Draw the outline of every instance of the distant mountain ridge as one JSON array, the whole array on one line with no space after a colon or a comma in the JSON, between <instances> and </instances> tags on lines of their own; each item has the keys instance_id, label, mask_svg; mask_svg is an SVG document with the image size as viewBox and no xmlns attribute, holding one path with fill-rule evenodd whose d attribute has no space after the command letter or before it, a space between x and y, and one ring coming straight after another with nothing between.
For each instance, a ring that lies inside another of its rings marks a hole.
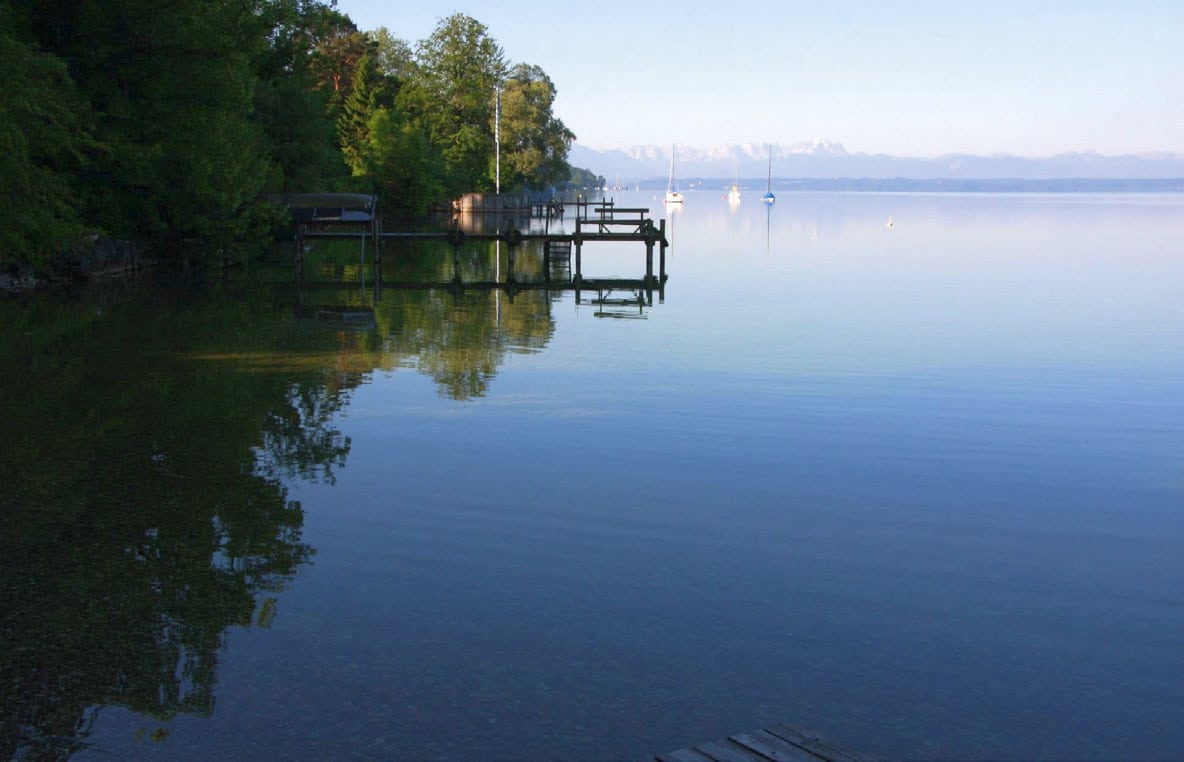
<instances>
[{"instance_id":1,"label":"distant mountain ridge","mask_svg":"<svg viewBox=\"0 0 1184 762\"><path fill-rule=\"evenodd\" d=\"M772 144L772 171L775 178L856 178L879 179L899 178L963 180L968 179L1057 179L1062 178L1141 179L1184 178L1184 155L1161 152L1106 156L1091 151L1067 153L1038 158L1001 154L990 155L950 154L929 158L848 152L842 144L824 139L788 144ZM697 179L765 178L768 171L769 144L747 143L698 148L682 145L674 146L676 179L685 186ZM611 183L650 184L661 178L664 186L670 164L671 148L650 145L598 151L575 143L569 153L569 163L604 176Z\"/></svg>"}]
</instances>

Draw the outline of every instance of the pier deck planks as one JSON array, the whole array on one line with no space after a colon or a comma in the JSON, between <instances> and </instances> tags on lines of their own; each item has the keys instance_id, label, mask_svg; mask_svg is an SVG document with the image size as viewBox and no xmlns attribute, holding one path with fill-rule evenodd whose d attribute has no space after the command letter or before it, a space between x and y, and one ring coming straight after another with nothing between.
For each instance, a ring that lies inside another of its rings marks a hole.
<instances>
[{"instance_id":1,"label":"pier deck planks","mask_svg":"<svg viewBox=\"0 0 1184 762\"><path fill-rule=\"evenodd\" d=\"M691 747L655 755L651 758L657 762L874 762L869 756L843 748L822 738L811 730L789 723L732 735L725 739L697 744Z\"/></svg>"}]
</instances>

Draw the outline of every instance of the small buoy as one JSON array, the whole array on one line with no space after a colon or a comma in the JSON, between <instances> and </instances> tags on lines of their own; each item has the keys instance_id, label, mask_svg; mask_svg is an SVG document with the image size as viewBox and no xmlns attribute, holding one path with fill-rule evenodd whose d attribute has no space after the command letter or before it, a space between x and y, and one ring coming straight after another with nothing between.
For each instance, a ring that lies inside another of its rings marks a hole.
<instances>
[{"instance_id":1,"label":"small buoy","mask_svg":"<svg viewBox=\"0 0 1184 762\"><path fill-rule=\"evenodd\" d=\"M886 228L891 229L892 229L894 224L893 219L891 216L887 219Z\"/></svg>"}]
</instances>

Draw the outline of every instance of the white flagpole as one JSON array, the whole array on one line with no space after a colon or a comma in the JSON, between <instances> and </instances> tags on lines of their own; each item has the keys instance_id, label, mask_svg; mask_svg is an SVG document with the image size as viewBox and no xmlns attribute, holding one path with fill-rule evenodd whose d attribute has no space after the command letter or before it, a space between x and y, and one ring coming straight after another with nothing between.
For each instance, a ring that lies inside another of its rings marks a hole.
<instances>
[{"instance_id":1,"label":"white flagpole","mask_svg":"<svg viewBox=\"0 0 1184 762\"><path fill-rule=\"evenodd\" d=\"M495 192L500 195L500 115L501 111L500 100L500 86L496 89L495 110Z\"/></svg>"}]
</instances>

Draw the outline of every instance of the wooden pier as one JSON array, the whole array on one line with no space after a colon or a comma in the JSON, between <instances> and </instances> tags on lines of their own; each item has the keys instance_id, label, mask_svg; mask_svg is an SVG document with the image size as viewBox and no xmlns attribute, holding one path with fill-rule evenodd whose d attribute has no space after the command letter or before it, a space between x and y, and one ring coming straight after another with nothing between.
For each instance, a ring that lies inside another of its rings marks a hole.
<instances>
[{"instance_id":1,"label":"wooden pier","mask_svg":"<svg viewBox=\"0 0 1184 762\"><path fill-rule=\"evenodd\" d=\"M377 213L375 197L361 194L300 194L283 197L296 225L296 262L298 278L303 281L303 261L308 241L316 239L361 239L359 265L365 271L367 241L372 241L375 285L398 288L413 285L383 282L381 274L382 243L399 240L437 240L451 244L454 261L459 261L461 247L471 241L502 242L509 246L509 263L505 283L450 283L451 288L499 288L516 289L529 287L529 283L518 283L514 270L517 248L528 242L542 242L542 271L543 287L557 290L568 288L575 290L578 302L586 291L597 291L597 297L588 301L602 306L653 303L652 293L656 288L662 297L666 279L666 252L669 245L664 218L656 226L647 209L617 207L613 201L576 202L575 231L570 233L523 232L508 218L503 228L495 232L469 233L456 224L450 230L427 232L403 231L384 231ZM639 279L586 279L583 272L583 245L590 242L641 243L645 246L645 275ZM612 292L629 288L647 297L636 296L625 301ZM659 251L655 274L655 248Z\"/></svg>"},{"instance_id":2,"label":"wooden pier","mask_svg":"<svg viewBox=\"0 0 1184 762\"><path fill-rule=\"evenodd\" d=\"M870 756L843 748L822 738L815 732L791 723L786 723L768 728L732 735L726 738L648 757L648 762L874 762Z\"/></svg>"}]
</instances>

